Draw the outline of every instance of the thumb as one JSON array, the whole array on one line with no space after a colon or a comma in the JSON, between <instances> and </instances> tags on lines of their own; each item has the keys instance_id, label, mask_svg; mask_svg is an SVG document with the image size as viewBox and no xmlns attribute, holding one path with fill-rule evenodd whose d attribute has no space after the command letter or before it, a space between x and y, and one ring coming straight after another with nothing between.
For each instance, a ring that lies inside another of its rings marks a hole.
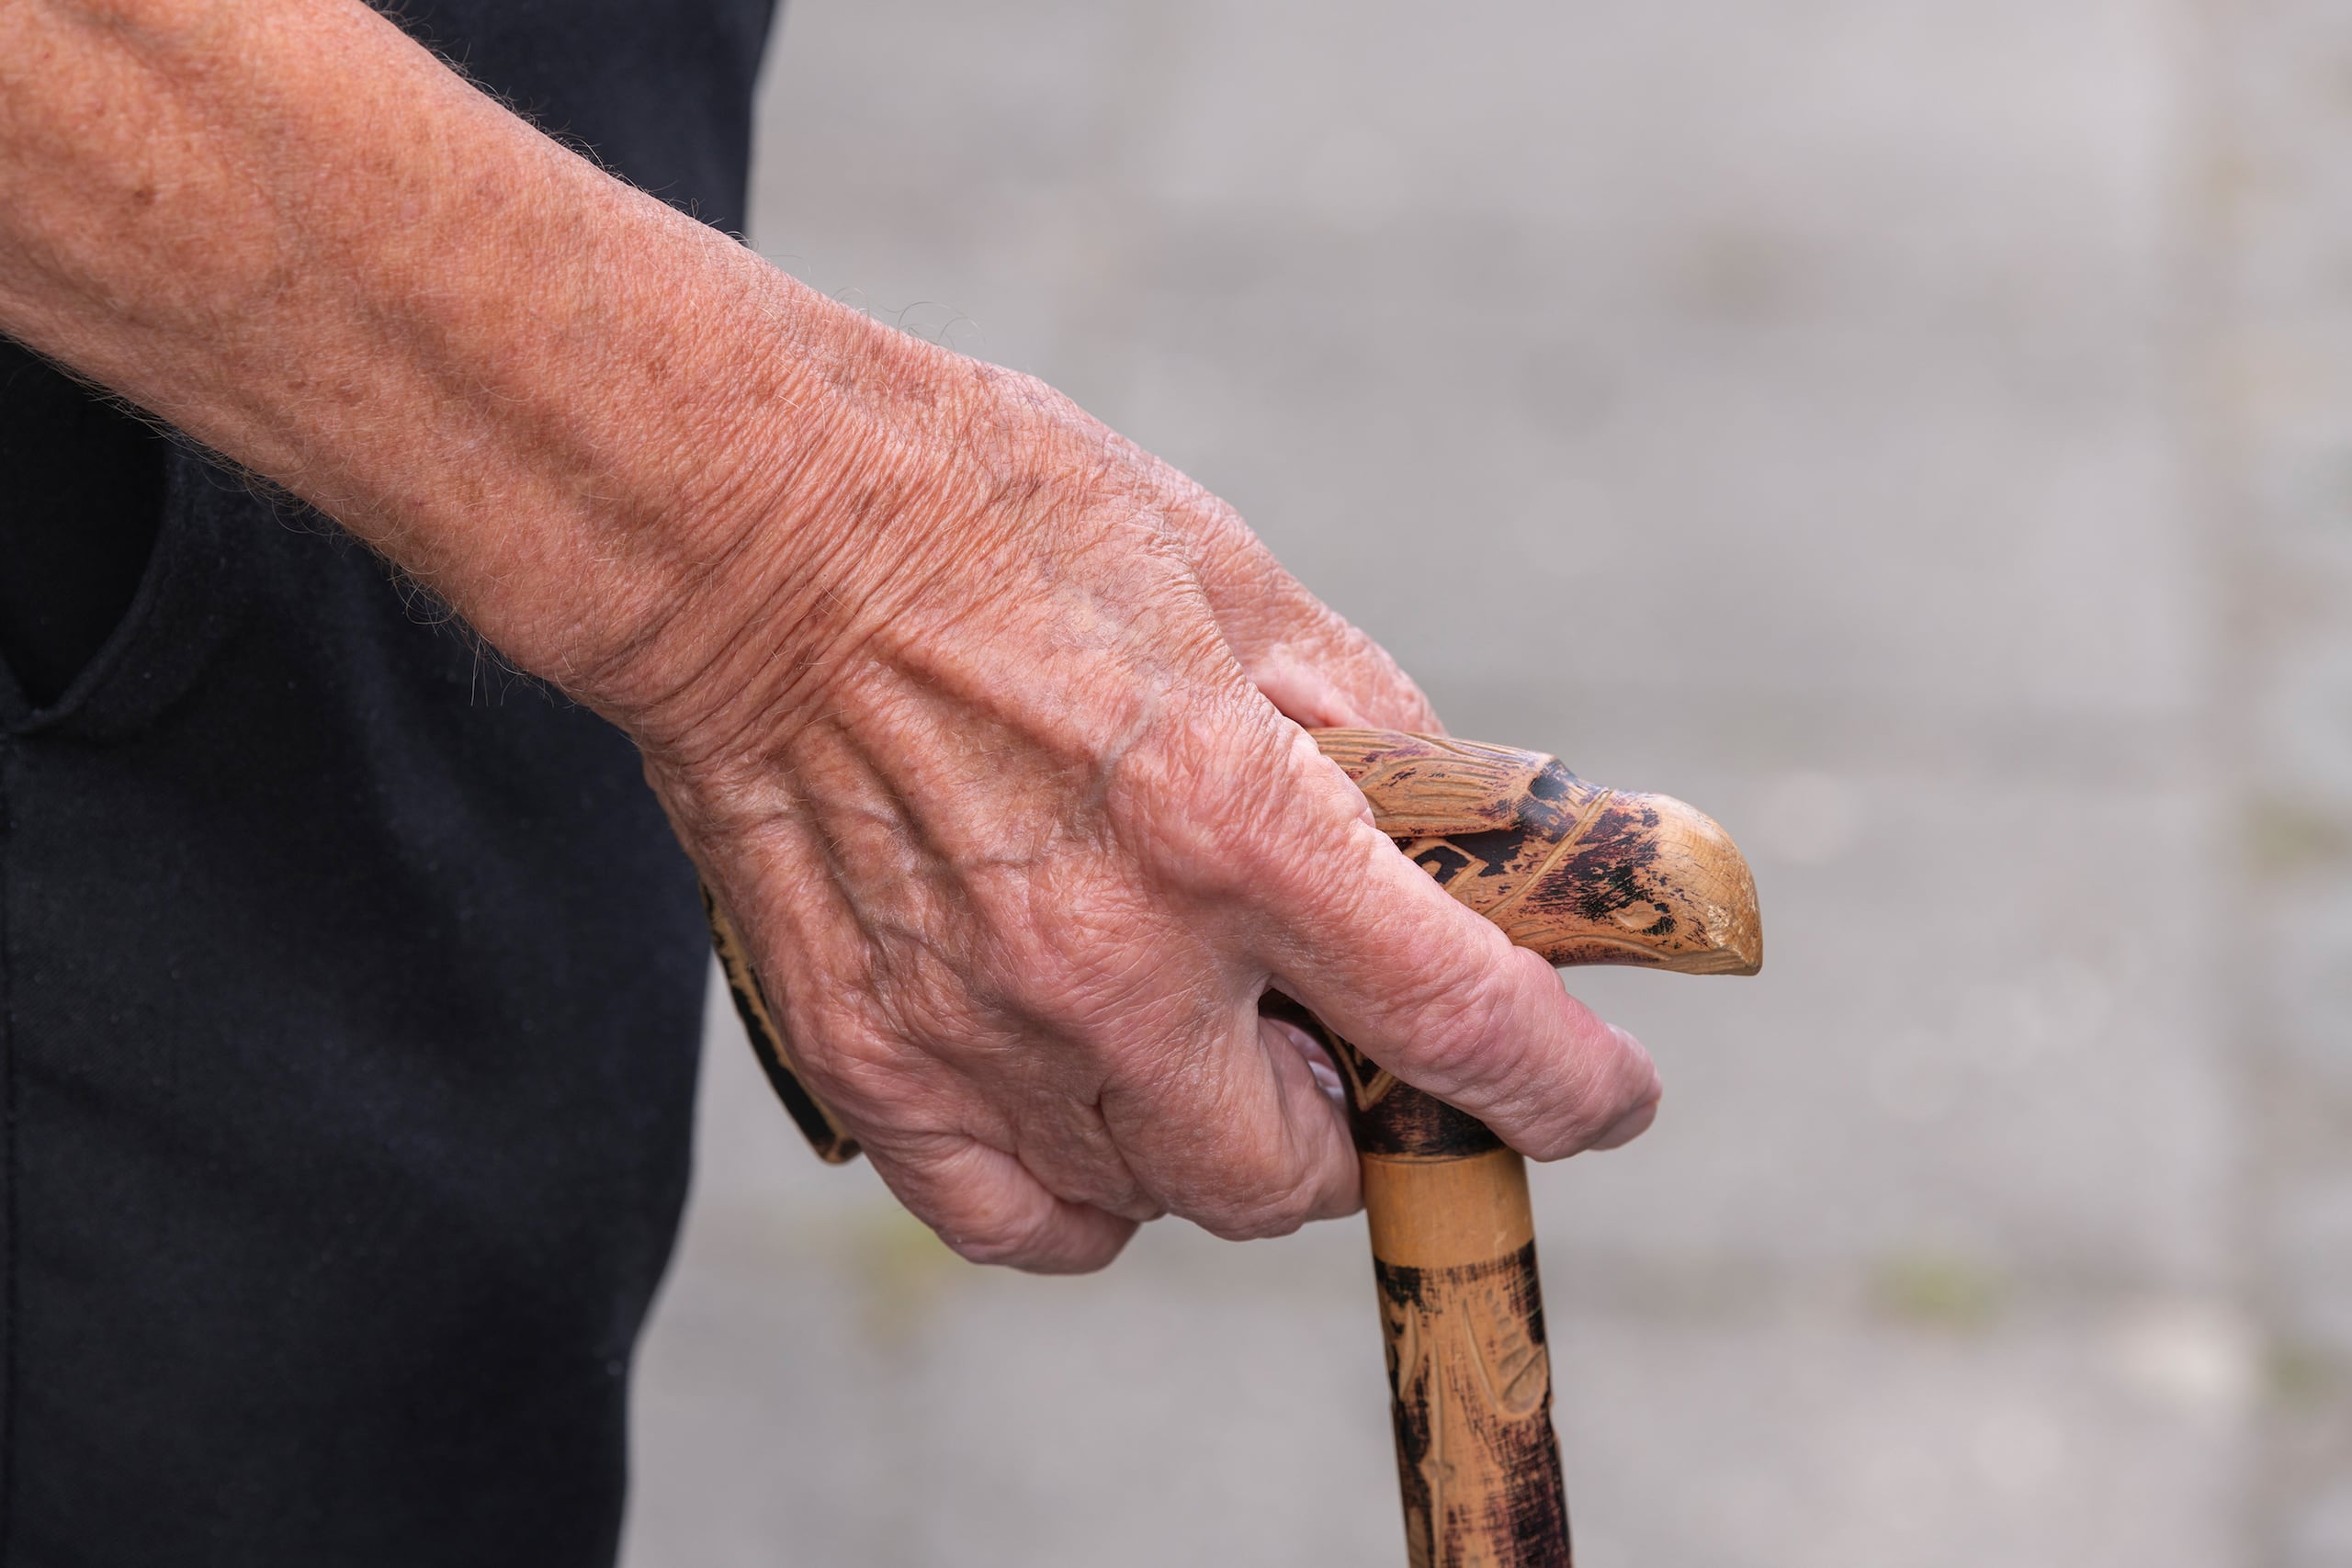
<instances>
[{"instance_id":1,"label":"thumb","mask_svg":"<svg viewBox=\"0 0 2352 1568\"><path fill-rule=\"evenodd\" d=\"M1258 953L1282 989L1396 1077L1476 1116L1513 1146L1540 1160L1631 1139L1660 1094L1656 1068L1639 1043L1568 997L1550 965L1455 899L1369 822L1327 807L1292 813L1283 855L1261 861L1256 888L1266 920ZM1290 776L1301 798L1327 782L1309 761L1312 741L1300 734Z\"/></svg>"}]
</instances>

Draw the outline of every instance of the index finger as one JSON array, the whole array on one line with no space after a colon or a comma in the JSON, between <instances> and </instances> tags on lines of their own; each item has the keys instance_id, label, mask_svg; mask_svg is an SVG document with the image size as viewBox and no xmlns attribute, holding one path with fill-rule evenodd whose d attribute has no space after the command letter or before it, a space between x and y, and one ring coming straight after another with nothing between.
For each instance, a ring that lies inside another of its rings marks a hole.
<instances>
[{"instance_id":1,"label":"index finger","mask_svg":"<svg viewBox=\"0 0 2352 1568\"><path fill-rule=\"evenodd\" d=\"M1567 995L1549 965L1455 900L1363 818L1317 810L1259 884L1265 929L1260 954L1288 993L1397 1077L1481 1119L1508 1143L1539 1160L1559 1157L1595 1145L1657 1100L1661 1090L1655 1066L1640 1045ZM1301 733L1302 764L1333 768Z\"/></svg>"}]
</instances>

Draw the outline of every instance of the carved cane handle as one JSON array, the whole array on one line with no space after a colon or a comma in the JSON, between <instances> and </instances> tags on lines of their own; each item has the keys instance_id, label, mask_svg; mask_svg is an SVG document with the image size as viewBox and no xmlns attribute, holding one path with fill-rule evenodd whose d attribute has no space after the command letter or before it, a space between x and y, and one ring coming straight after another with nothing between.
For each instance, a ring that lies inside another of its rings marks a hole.
<instances>
[{"instance_id":1,"label":"carved cane handle","mask_svg":"<svg viewBox=\"0 0 2352 1568\"><path fill-rule=\"evenodd\" d=\"M1401 1082L1295 1003L1272 995L1265 1003L1322 1038L1342 1072L1360 1158L1388 1361L1411 1568L1566 1568L1571 1560L1524 1163L1477 1120ZM1760 930L1752 875L1734 843L1709 818L1670 797L1615 792L1584 782L1546 754L1386 730L1316 730L1315 740L1362 788L1383 831L1455 897L1555 964L1634 964L1693 974L1754 974L1761 963ZM720 909L706 897L715 941L739 1012L780 1098L820 1156L836 1164L855 1157L858 1146L834 1115L801 1084L745 951Z\"/></svg>"}]
</instances>

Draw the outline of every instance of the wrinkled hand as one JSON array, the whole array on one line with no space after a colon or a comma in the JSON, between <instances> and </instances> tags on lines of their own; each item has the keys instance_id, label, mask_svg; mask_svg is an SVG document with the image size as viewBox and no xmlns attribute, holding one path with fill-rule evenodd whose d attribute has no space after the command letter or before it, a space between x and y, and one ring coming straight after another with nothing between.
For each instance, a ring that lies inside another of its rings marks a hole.
<instances>
[{"instance_id":1,"label":"wrinkled hand","mask_svg":"<svg viewBox=\"0 0 2352 1568\"><path fill-rule=\"evenodd\" d=\"M1377 646L1307 594L1227 506L1036 382L899 339L872 347L884 370L850 436L851 456L797 465L753 592L738 617L700 616L698 652L639 728L653 784L750 946L804 1077L851 1127L894 1192L966 1257L1054 1271L1100 1267L1144 1219L1173 1212L1230 1238L1272 1235L1357 1206L1357 1168L1341 1115L1320 1090L1295 1032L1257 1013L1269 985L1298 998L1398 1076L1472 1111L1537 1158L1629 1138L1647 1124L1659 1088L1642 1048L1566 996L1550 969L1453 901L1374 828L1363 797L1299 726L1438 727L1426 700Z\"/></svg>"},{"instance_id":2,"label":"wrinkled hand","mask_svg":"<svg viewBox=\"0 0 2352 1568\"><path fill-rule=\"evenodd\" d=\"M1543 964L1450 899L1372 827L1361 796L1292 722L1434 728L1425 702L1380 650L1304 592L1226 507L1041 387L882 329L561 148L465 84L372 8L341 0L253 0L241 6L0 6L0 326L320 507L440 594L509 657L622 723L646 750L649 777L747 942L811 1087L842 1114L905 1201L966 1255L1050 1269L1102 1264L1142 1218L1172 1211L1228 1236L1271 1234L1355 1203L1355 1168L1340 1122L1283 1025L1260 1022L1256 998L1278 985L1404 1078L1479 1115L1527 1153L1550 1157L1638 1133L1657 1089L1642 1051L1566 998Z\"/></svg>"}]
</instances>

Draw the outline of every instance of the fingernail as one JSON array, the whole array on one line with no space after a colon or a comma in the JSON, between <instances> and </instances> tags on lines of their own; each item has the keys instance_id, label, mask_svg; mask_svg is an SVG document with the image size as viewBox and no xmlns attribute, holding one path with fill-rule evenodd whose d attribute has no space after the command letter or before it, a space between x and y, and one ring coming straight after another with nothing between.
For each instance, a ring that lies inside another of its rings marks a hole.
<instances>
[{"instance_id":1,"label":"fingernail","mask_svg":"<svg viewBox=\"0 0 2352 1568\"><path fill-rule=\"evenodd\" d=\"M1337 1106L1345 1109L1345 1090L1338 1073L1320 1043L1303 1029L1286 1020L1261 1015L1261 1024L1272 1026L1287 1039L1306 1063L1318 1088Z\"/></svg>"},{"instance_id":2,"label":"fingernail","mask_svg":"<svg viewBox=\"0 0 2352 1568\"><path fill-rule=\"evenodd\" d=\"M1345 1109L1345 1091L1338 1072L1318 1054L1308 1060L1309 1069L1319 1089L1335 1106Z\"/></svg>"}]
</instances>

